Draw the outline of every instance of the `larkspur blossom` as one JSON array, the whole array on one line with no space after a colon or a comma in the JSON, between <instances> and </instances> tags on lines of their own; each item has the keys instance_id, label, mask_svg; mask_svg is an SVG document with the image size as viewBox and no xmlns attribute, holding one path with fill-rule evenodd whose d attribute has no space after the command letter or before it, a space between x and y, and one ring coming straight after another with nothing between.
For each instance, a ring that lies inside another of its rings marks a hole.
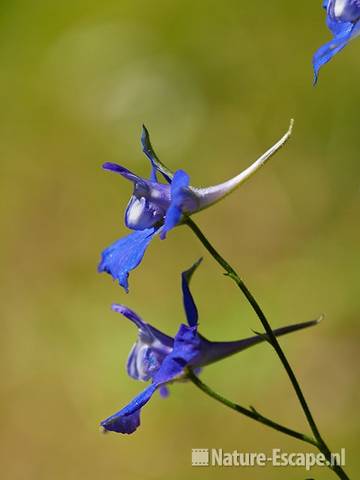
<instances>
[{"instance_id":1,"label":"larkspur blossom","mask_svg":"<svg viewBox=\"0 0 360 480\"><path fill-rule=\"evenodd\" d=\"M134 232L116 241L103 251L98 271L109 273L128 292L128 273L139 265L151 240L158 234L162 240L170 230L185 221L188 216L200 211L214 204L226 196L243 183L262 166L277 150L281 148L290 136L293 122L291 122L289 129L283 137L248 168L233 178L221 184L205 188L196 188L191 186L188 174L182 170L178 170L174 173L160 162L151 145L149 135L144 126L141 139L143 151L151 162L152 168L150 179L141 178L122 166L112 163L105 163L102 168L117 173L134 184L134 189L125 213L125 225ZM167 183L160 183L157 178L160 173Z\"/></svg>"},{"instance_id":2,"label":"larkspur blossom","mask_svg":"<svg viewBox=\"0 0 360 480\"><path fill-rule=\"evenodd\" d=\"M334 36L332 40L322 46L315 54L313 58L314 76L314 84L317 81L320 68L325 64L331 60L331 58L344 48L351 40L360 34L360 0L325 0L322 5L326 11L326 18L327 24Z\"/></svg>"},{"instance_id":3,"label":"larkspur blossom","mask_svg":"<svg viewBox=\"0 0 360 480\"><path fill-rule=\"evenodd\" d=\"M188 324L181 324L175 337L168 336L149 324L145 323L135 312L124 306L117 304L113 305L113 310L123 315L136 325L139 331L139 336L130 353L127 364L128 375L137 380L146 381L151 380L151 384L141 393L134 398L126 407L100 423L105 431L113 431L126 434L133 433L139 425L141 409L149 400L158 388L162 396L167 396L167 389L166 385L177 380L186 380L187 368L192 368L196 373L203 367L216 362L266 340L266 335L257 335L236 341L224 342L217 342L209 341L198 332L198 311L189 287L190 278L201 261L197 261L189 270L182 273L182 283L183 303ZM291 325L274 330L274 334L278 336L314 325L319 321L314 321Z\"/></svg>"}]
</instances>

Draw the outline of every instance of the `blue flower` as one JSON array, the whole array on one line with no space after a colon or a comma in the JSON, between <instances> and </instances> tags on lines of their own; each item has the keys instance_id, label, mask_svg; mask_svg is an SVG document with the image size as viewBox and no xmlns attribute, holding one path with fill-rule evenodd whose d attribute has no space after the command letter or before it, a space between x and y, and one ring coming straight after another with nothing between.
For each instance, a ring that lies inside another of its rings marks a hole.
<instances>
[{"instance_id":1,"label":"blue flower","mask_svg":"<svg viewBox=\"0 0 360 480\"><path fill-rule=\"evenodd\" d=\"M333 39L321 47L315 54L313 58L314 76L314 83L317 82L319 70L326 63L336 54L346 46L348 42L360 34L360 0L324 0L323 7L327 12L326 16L327 24L333 35Z\"/></svg>"},{"instance_id":2,"label":"blue flower","mask_svg":"<svg viewBox=\"0 0 360 480\"><path fill-rule=\"evenodd\" d=\"M122 166L112 163L105 163L102 168L119 174L133 184L133 192L125 212L125 225L134 232L115 242L103 251L101 261L98 267L99 272L108 272L128 292L128 273L139 265L151 240L157 235L163 240L169 231L186 220L187 216L191 215L212 205L223 198L243 183L254 173L284 144L291 134L292 122L289 130L280 140L249 167L238 175L224 183L206 188L197 188L190 186L190 180L188 174L182 170L178 170L174 173L162 164L152 148L147 130L143 127L142 138L143 151L150 160L152 168L151 174L149 179L142 178ZM157 179L160 174L167 183L162 183Z\"/></svg>"},{"instance_id":3,"label":"blue flower","mask_svg":"<svg viewBox=\"0 0 360 480\"><path fill-rule=\"evenodd\" d=\"M101 422L102 427L107 431L129 434L134 432L140 424L140 413L142 408L150 399L157 389L163 396L167 395L167 385L177 380L185 380L189 366L197 372L203 367L230 356L265 340L267 335L258 335L237 341L223 342L213 342L208 340L198 332L198 313L197 308L189 288L189 280L201 261L197 261L189 270L182 273L182 282L183 302L187 320L187 324L181 324L175 337L168 336L149 324L145 323L137 314L125 306L116 304L112 306L113 310L122 314L136 325L139 332L139 336L130 353L127 364L127 372L132 378L142 381L151 381L150 385L138 395L125 407L105 420ZM275 335L278 336L310 326L315 325L318 321L311 321L284 327L274 330Z\"/></svg>"}]
</instances>

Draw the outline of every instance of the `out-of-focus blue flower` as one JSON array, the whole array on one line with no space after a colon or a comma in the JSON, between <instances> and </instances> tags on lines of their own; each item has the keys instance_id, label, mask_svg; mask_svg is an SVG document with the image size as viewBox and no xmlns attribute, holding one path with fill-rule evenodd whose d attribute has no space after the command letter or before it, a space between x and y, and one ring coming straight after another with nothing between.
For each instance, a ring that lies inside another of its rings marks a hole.
<instances>
[{"instance_id":1,"label":"out-of-focus blue flower","mask_svg":"<svg viewBox=\"0 0 360 480\"><path fill-rule=\"evenodd\" d=\"M158 233L162 240L170 230L183 222L186 217L206 208L212 205L226 196L244 182L264 164L286 141L291 133L292 122L289 130L280 140L249 167L238 175L224 183L206 188L197 188L190 186L189 175L180 169L174 173L161 163L152 148L147 130L143 127L142 138L143 151L150 160L152 167L150 179L141 178L120 165L112 163L104 163L103 168L119 174L128 181L132 182L134 189L125 213L125 225L135 232L115 242L103 251L101 261L98 268L99 272L106 272L113 276L126 291L128 291L128 273L139 265L150 242ZM160 173L167 183L160 183L157 178Z\"/></svg>"},{"instance_id":2,"label":"out-of-focus blue flower","mask_svg":"<svg viewBox=\"0 0 360 480\"><path fill-rule=\"evenodd\" d=\"M145 323L137 314L125 306L116 304L112 307L114 311L119 312L135 324L139 331L139 336L130 353L127 364L127 373L136 380L147 381L151 380L151 384L125 407L101 423L102 427L106 430L129 434L134 432L140 423L140 411L158 388L163 397L168 394L166 385L176 380L185 379L188 366L197 371L203 367L246 349L265 340L266 336L257 335L242 340L226 342L213 342L208 340L198 332L198 312L189 287L190 278L200 262L200 260L188 270L182 273L182 282L183 302L187 320L187 324L181 324L175 338L168 336L149 324ZM317 320L303 323L291 325L274 330L274 334L278 336L310 326L315 325Z\"/></svg>"},{"instance_id":3,"label":"out-of-focus blue flower","mask_svg":"<svg viewBox=\"0 0 360 480\"><path fill-rule=\"evenodd\" d=\"M326 10L326 16L327 24L333 35L333 39L321 47L315 54L313 58L314 76L314 84L317 81L320 68L348 44L348 42L360 34L360 0L325 0L322 5Z\"/></svg>"}]
</instances>

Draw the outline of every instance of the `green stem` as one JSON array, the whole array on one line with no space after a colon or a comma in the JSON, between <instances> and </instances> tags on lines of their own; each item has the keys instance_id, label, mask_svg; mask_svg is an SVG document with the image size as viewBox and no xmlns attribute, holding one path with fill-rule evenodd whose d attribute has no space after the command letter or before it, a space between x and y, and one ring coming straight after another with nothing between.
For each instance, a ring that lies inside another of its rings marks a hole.
<instances>
[{"instance_id":1,"label":"green stem","mask_svg":"<svg viewBox=\"0 0 360 480\"><path fill-rule=\"evenodd\" d=\"M315 446L317 446L316 440L308 436L277 423L262 415L254 409L248 409L227 399L213 390L207 385L202 382L194 373L192 370L188 369L187 376L197 387L205 393L226 406L250 418L271 428Z\"/></svg>"},{"instance_id":2,"label":"green stem","mask_svg":"<svg viewBox=\"0 0 360 480\"><path fill-rule=\"evenodd\" d=\"M271 428L281 432L287 435L298 439L314 446L322 452L329 463L328 467L334 471L341 480L349 480L349 478L340 466L336 465L332 465L332 459L331 452L327 449L318 444L317 440L306 435L289 428L277 423L262 415L253 408L252 409L248 409L227 399L213 390L198 378L191 369L187 369L187 377L201 390L206 394L228 407L250 418Z\"/></svg>"},{"instance_id":3,"label":"green stem","mask_svg":"<svg viewBox=\"0 0 360 480\"><path fill-rule=\"evenodd\" d=\"M233 280L244 294L257 315L267 334L269 342L275 350L289 378L313 434L316 440L317 446L327 459L331 458L331 452L322 438L311 412L306 401L296 377L266 317L256 300L248 289L243 281L237 273L231 266L217 251L207 239L200 229L192 219L189 217L184 221L191 229L211 255L225 270L227 275ZM347 480L347 476L340 466L334 465L332 468L342 480Z\"/></svg>"}]
</instances>

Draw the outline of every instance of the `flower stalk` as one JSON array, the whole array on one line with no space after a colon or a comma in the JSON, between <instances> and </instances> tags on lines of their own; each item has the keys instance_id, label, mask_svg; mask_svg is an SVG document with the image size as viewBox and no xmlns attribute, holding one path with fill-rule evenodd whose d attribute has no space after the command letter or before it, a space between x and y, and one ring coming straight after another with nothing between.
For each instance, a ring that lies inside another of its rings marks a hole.
<instances>
[{"instance_id":1,"label":"flower stalk","mask_svg":"<svg viewBox=\"0 0 360 480\"><path fill-rule=\"evenodd\" d=\"M283 427L279 428L279 424L268 420L266 417L249 415L249 411L215 393L211 389L200 382L198 378L195 382L194 376L190 377L193 382L206 393L229 407L241 413L287 434L291 436L301 435L300 439L316 446L330 463L328 466L337 474L339 479L346 480L349 478L340 465L331 465L331 452L322 437L295 374L273 331L265 315L260 306L241 278L235 270L217 251L202 232L195 222L188 216L184 222L190 228L217 263L225 270L225 274L231 278L237 285L243 293L258 317L266 333L266 339L274 349L282 364L287 374L301 406L314 437L313 439ZM255 411L251 412L256 415Z\"/></svg>"},{"instance_id":2,"label":"flower stalk","mask_svg":"<svg viewBox=\"0 0 360 480\"><path fill-rule=\"evenodd\" d=\"M262 415L252 407L248 408L242 406L229 400L213 390L207 385L197 376L194 373L191 369L188 369L187 377L201 390L208 395L226 406L250 418L271 428L315 446L317 446L316 440L304 434L284 426Z\"/></svg>"}]
</instances>

